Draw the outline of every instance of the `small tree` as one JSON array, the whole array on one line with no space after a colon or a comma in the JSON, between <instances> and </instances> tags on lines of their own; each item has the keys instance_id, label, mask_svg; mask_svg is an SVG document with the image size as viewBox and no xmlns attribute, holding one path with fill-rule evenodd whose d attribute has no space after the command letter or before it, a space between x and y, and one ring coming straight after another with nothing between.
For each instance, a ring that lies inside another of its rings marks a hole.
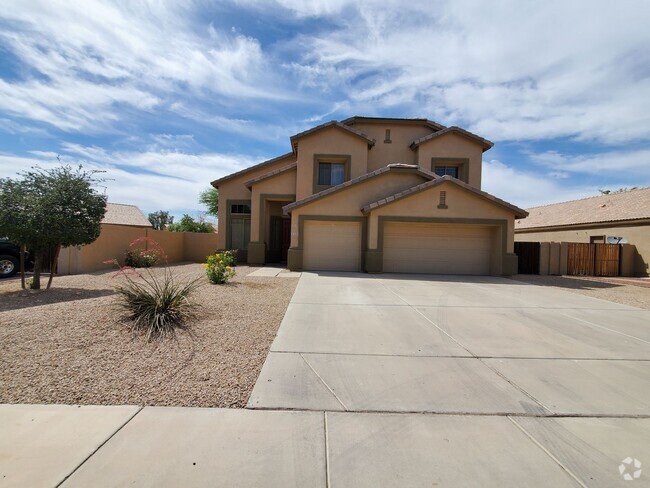
<instances>
[{"instance_id":1,"label":"small tree","mask_svg":"<svg viewBox=\"0 0 650 488\"><path fill-rule=\"evenodd\" d=\"M98 193L93 187L102 180L96 178L97 171L85 171L81 165L75 169L66 164L51 170L46 170L36 167L30 171L20 174L22 179L0 179L0 234L21 246L30 249L34 254L34 273L32 288L40 290L40 278L45 254L49 252L51 261L50 272L47 288L50 288L60 249L62 247L90 244L99 237L102 219L106 211L106 196ZM21 273L24 288L24 267L21 266Z\"/></svg>"},{"instance_id":2,"label":"small tree","mask_svg":"<svg viewBox=\"0 0 650 488\"><path fill-rule=\"evenodd\" d=\"M159 230L164 230L166 226L173 223L174 217L169 215L169 212L160 210L159 211L148 214L148 219L152 225L154 229Z\"/></svg>"},{"instance_id":3,"label":"small tree","mask_svg":"<svg viewBox=\"0 0 650 488\"><path fill-rule=\"evenodd\" d=\"M167 226L167 230L174 232L186 232L209 233L214 232L214 229L211 224L208 223L201 220L195 221L192 217L185 213L178 223L171 224Z\"/></svg>"},{"instance_id":4,"label":"small tree","mask_svg":"<svg viewBox=\"0 0 650 488\"><path fill-rule=\"evenodd\" d=\"M215 217L218 217L219 198L218 189L212 187L207 189L200 193L199 198L199 202L207 207L207 213Z\"/></svg>"}]
</instances>

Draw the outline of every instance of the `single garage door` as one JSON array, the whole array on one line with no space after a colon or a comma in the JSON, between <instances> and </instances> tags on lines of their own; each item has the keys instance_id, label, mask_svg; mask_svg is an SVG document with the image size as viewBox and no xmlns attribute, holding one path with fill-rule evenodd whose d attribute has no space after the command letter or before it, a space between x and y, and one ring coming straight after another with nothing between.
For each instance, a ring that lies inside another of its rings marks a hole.
<instances>
[{"instance_id":1,"label":"single garage door","mask_svg":"<svg viewBox=\"0 0 650 488\"><path fill-rule=\"evenodd\" d=\"M360 271L361 267L361 223L357 222L335 221L313 221L307 220L304 227L303 250L303 270Z\"/></svg>"},{"instance_id":2,"label":"single garage door","mask_svg":"<svg viewBox=\"0 0 650 488\"><path fill-rule=\"evenodd\" d=\"M383 269L386 272L489 275L492 246L491 227L465 224L440 224L418 223L386 222L384 228Z\"/></svg>"}]
</instances>

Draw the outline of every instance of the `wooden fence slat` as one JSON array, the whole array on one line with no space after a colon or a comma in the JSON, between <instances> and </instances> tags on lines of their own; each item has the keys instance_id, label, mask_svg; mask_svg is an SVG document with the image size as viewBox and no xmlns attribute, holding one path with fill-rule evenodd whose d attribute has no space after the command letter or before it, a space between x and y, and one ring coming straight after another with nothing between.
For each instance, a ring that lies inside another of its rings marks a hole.
<instances>
[{"instance_id":1,"label":"wooden fence slat","mask_svg":"<svg viewBox=\"0 0 650 488\"><path fill-rule=\"evenodd\" d=\"M571 275L590 276L619 276L619 266L620 246L615 244L599 244L577 243L568 243L568 250L567 274Z\"/></svg>"}]
</instances>

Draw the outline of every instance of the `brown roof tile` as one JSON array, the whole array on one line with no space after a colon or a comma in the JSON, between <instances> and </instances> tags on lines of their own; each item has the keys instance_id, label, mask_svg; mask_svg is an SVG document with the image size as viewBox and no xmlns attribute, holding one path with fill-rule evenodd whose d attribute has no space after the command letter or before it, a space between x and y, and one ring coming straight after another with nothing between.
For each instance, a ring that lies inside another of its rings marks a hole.
<instances>
[{"instance_id":1,"label":"brown roof tile","mask_svg":"<svg viewBox=\"0 0 650 488\"><path fill-rule=\"evenodd\" d=\"M369 204L361 208L362 212L366 214L375 209L403 198L446 182L450 182L459 186L473 193L494 203L507 208L515 213L516 218L522 218L528 215L526 211L481 190L475 188L470 185L450 176L446 175L399 192L387 198Z\"/></svg>"},{"instance_id":2,"label":"brown roof tile","mask_svg":"<svg viewBox=\"0 0 650 488\"><path fill-rule=\"evenodd\" d=\"M272 171L249 180L244 183L246 187L251 188L254 184L265 180L281 174L285 172L293 170L297 168L297 163L294 163L287 165Z\"/></svg>"},{"instance_id":3,"label":"brown roof tile","mask_svg":"<svg viewBox=\"0 0 650 488\"><path fill-rule=\"evenodd\" d=\"M468 131L459 127L453 126L438 131L413 141L410 146L413 149L424 143L449 133L456 133L460 135L473 140L479 143L483 146L483 150L486 151L495 145L490 141Z\"/></svg>"},{"instance_id":4,"label":"brown roof tile","mask_svg":"<svg viewBox=\"0 0 650 488\"><path fill-rule=\"evenodd\" d=\"M375 117L353 116L341 121L342 124L349 125L353 125L357 123L374 123L381 124L392 123L397 124L420 125L425 126L437 131L447 128L445 126L425 118L393 118Z\"/></svg>"},{"instance_id":5,"label":"brown roof tile","mask_svg":"<svg viewBox=\"0 0 650 488\"><path fill-rule=\"evenodd\" d=\"M106 213L101 223L103 224L124 225L146 227L152 227L152 225L140 209L136 206L123 204L107 203Z\"/></svg>"},{"instance_id":6,"label":"brown roof tile","mask_svg":"<svg viewBox=\"0 0 650 488\"><path fill-rule=\"evenodd\" d=\"M528 209L529 214L528 218L515 222L515 230L561 226L566 226L595 223L645 219L650 219L650 187L633 190L547 205Z\"/></svg>"},{"instance_id":7,"label":"brown roof tile","mask_svg":"<svg viewBox=\"0 0 650 488\"><path fill-rule=\"evenodd\" d=\"M239 171L223 177L219 179L212 181L211 185L216 188L222 183L231 179L245 174L251 171L259 169L277 162L290 157L295 156L293 152L290 152L277 157L276 157L253 166L251 166Z\"/></svg>"},{"instance_id":8,"label":"brown roof tile","mask_svg":"<svg viewBox=\"0 0 650 488\"><path fill-rule=\"evenodd\" d=\"M283 207L284 214L288 213L294 209L339 191L390 171L409 170L414 171L430 179L438 178L435 174L416 165L397 163L393 163L372 172L363 175L317 193L298 201L292 203Z\"/></svg>"}]
</instances>

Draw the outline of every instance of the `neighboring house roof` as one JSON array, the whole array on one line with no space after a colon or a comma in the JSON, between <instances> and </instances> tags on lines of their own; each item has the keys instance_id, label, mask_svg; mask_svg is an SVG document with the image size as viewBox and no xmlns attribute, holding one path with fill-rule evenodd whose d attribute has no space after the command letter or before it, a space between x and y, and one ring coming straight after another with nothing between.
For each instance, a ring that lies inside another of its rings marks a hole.
<instances>
[{"instance_id":1,"label":"neighboring house roof","mask_svg":"<svg viewBox=\"0 0 650 488\"><path fill-rule=\"evenodd\" d=\"M246 187L250 189L253 185L260 182L265 180L295 169L297 168L297 163L292 163L292 164L282 167L270 172L251 179L244 183Z\"/></svg>"},{"instance_id":2,"label":"neighboring house roof","mask_svg":"<svg viewBox=\"0 0 650 488\"><path fill-rule=\"evenodd\" d=\"M515 230L551 227L571 226L575 225L634 220L650 219L650 187L633 190L547 205L528 209L529 215L526 219L515 223Z\"/></svg>"},{"instance_id":3,"label":"neighboring house roof","mask_svg":"<svg viewBox=\"0 0 650 488\"><path fill-rule=\"evenodd\" d=\"M365 123L388 124L394 123L398 124L419 125L425 126L437 131L447 128L445 126L425 118L392 118L374 117L354 116L341 121L341 123L347 125L353 125L357 123Z\"/></svg>"},{"instance_id":4,"label":"neighboring house roof","mask_svg":"<svg viewBox=\"0 0 650 488\"><path fill-rule=\"evenodd\" d=\"M372 172L368 173L322 191L314 194L285 206L283 208L284 213L288 213L297 208L357 184L385 173L392 171L399 171L406 170L417 173L428 179L440 178L430 171L424 169L416 165L393 163Z\"/></svg>"},{"instance_id":5,"label":"neighboring house roof","mask_svg":"<svg viewBox=\"0 0 650 488\"><path fill-rule=\"evenodd\" d=\"M493 203L506 208L514 212L516 218L524 218L528 213L524 210L483 191L477 189L451 176L446 175L410 188L390 196L364 206L361 211L366 214L378 208L419 192L447 182L457 185L470 192Z\"/></svg>"},{"instance_id":6,"label":"neighboring house roof","mask_svg":"<svg viewBox=\"0 0 650 488\"><path fill-rule=\"evenodd\" d=\"M252 171L259 169L277 162L295 155L293 152L290 152L274 158L263 162L253 166L251 166L239 171L225 176L219 179L212 181L211 184L213 187L217 188L219 184Z\"/></svg>"},{"instance_id":7,"label":"neighboring house roof","mask_svg":"<svg viewBox=\"0 0 650 488\"><path fill-rule=\"evenodd\" d=\"M152 227L152 225L147 218L137 206L131 205L107 203L106 209L106 213L101 223L103 224L124 225L146 227Z\"/></svg>"},{"instance_id":8,"label":"neighboring house roof","mask_svg":"<svg viewBox=\"0 0 650 488\"><path fill-rule=\"evenodd\" d=\"M453 126L438 131L415 140L411 143L410 147L414 149L420 145L431 140L435 139L450 133L455 133L479 143L483 146L483 151L490 149L494 144L490 141L468 131L459 127Z\"/></svg>"},{"instance_id":9,"label":"neighboring house roof","mask_svg":"<svg viewBox=\"0 0 650 488\"><path fill-rule=\"evenodd\" d=\"M371 138L367 135L360 131L335 120L328 122L291 136L290 140L293 148L295 148L296 143L299 139L325 129L334 127L349 133L360 138L361 138L367 142L369 147L373 146L375 144L375 140Z\"/></svg>"}]
</instances>

